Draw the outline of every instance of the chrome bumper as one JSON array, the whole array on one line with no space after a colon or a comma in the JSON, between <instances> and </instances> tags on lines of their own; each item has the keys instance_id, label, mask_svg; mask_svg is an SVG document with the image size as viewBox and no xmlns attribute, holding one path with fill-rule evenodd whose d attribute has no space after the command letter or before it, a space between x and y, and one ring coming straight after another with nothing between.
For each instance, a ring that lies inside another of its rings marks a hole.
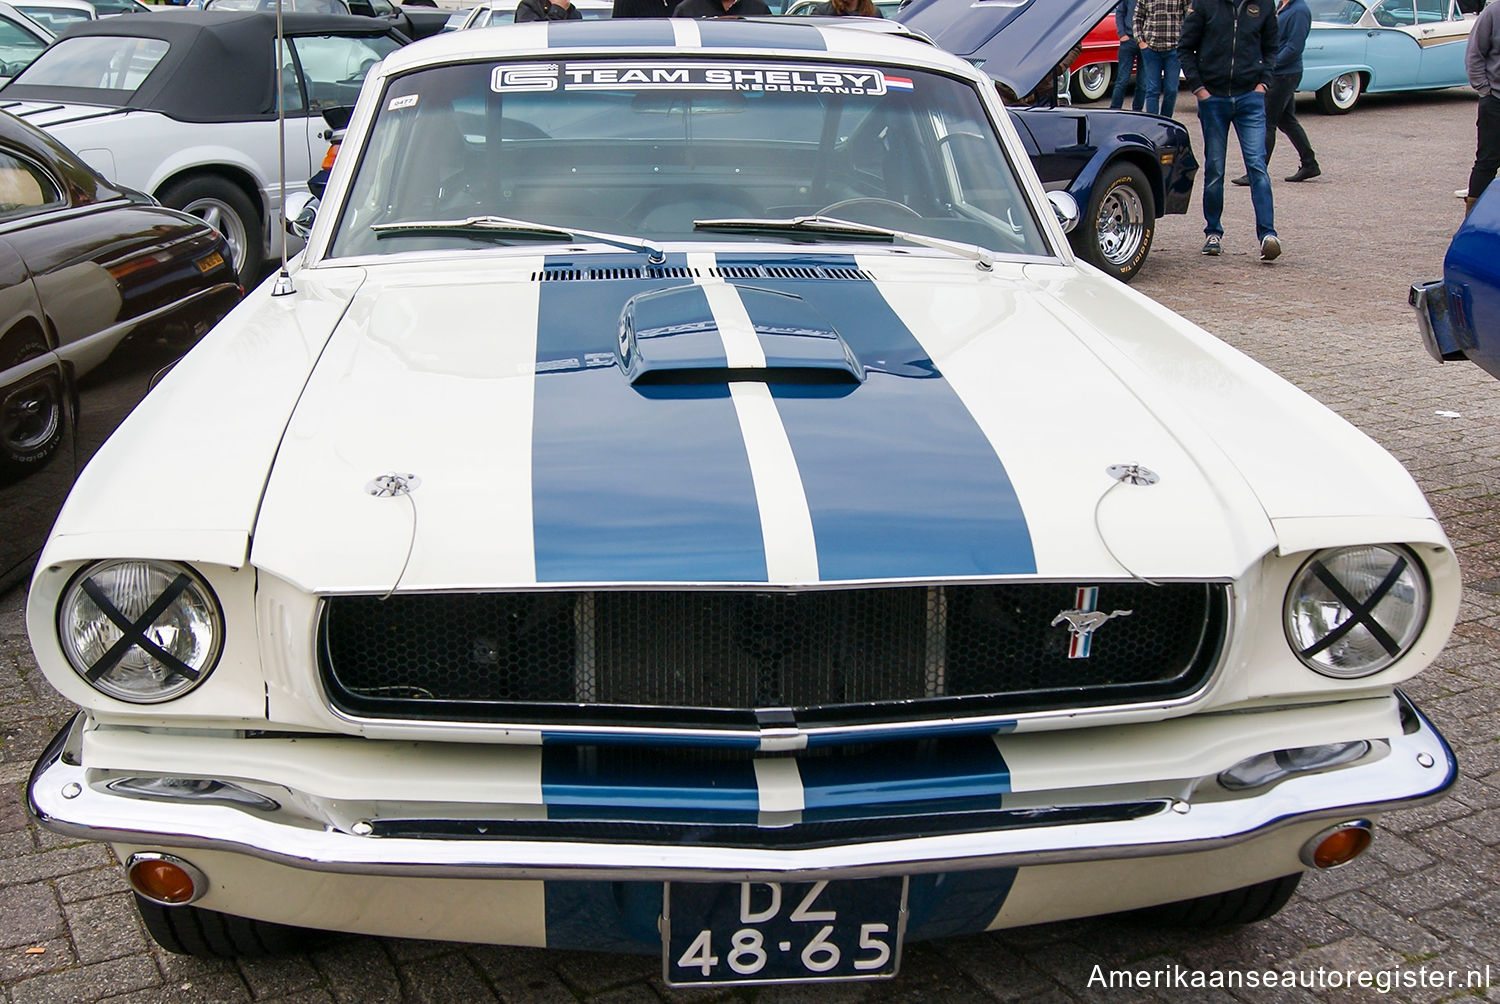
<instances>
[{"instance_id":1,"label":"chrome bumper","mask_svg":"<svg viewBox=\"0 0 1500 1004\"><path fill-rule=\"evenodd\" d=\"M1445 282L1442 279L1410 285L1407 301L1416 313L1420 339L1428 354L1438 362L1461 360L1466 358L1464 350L1465 341L1472 346L1472 338L1465 338L1455 323Z\"/></svg>"},{"instance_id":2,"label":"chrome bumper","mask_svg":"<svg viewBox=\"0 0 1500 1004\"><path fill-rule=\"evenodd\" d=\"M342 803L321 817L296 797L254 809L194 800L151 800L119 794L70 756L81 740L82 718L76 718L51 744L31 774L27 805L43 827L63 835L146 848L211 848L320 872L450 878L764 881L908 874L1169 855L1227 847L1290 826L1323 820L1341 821L1420 804L1440 797L1456 780L1456 762L1445 740L1399 691L1401 728L1393 735L1371 737L1371 753L1345 766L1293 776L1251 791L1232 791L1217 783L1215 775L1175 782L1171 790L1092 792L1103 804L1127 798L1148 810L1128 818L1063 823L1047 809L1076 805L1083 792L1031 793L1014 826L974 833L942 834L788 849L556 839L488 839L376 835L368 820L378 810L408 819L420 806Z\"/></svg>"}]
</instances>

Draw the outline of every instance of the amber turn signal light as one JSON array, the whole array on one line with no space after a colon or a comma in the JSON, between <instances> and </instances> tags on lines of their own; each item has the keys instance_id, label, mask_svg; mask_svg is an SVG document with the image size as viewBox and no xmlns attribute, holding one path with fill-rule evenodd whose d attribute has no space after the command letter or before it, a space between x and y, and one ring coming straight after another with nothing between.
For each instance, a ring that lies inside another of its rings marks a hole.
<instances>
[{"instance_id":1,"label":"amber turn signal light","mask_svg":"<svg viewBox=\"0 0 1500 1004\"><path fill-rule=\"evenodd\" d=\"M202 872L187 862L172 855L155 853L138 853L131 856L127 865L127 876L132 887L146 899L162 905L183 905L199 898L206 890L206 879Z\"/></svg>"},{"instance_id":2,"label":"amber turn signal light","mask_svg":"<svg viewBox=\"0 0 1500 1004\"><path fill-rule=\"evenodd\" d=\"M1318 869L1337 868L1355 859L1369 847L1373 837L1373 827L1367 820L1357 820L1338 825L1315 836L1304 845L1301 856L1304 863Z\"/></svg>"}]
</instances>

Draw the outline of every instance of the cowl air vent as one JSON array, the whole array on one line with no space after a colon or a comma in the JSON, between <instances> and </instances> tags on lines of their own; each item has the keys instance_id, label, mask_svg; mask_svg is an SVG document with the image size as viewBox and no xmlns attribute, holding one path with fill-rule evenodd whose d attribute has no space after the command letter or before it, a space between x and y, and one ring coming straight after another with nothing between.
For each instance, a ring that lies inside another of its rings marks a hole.
<instances>
[{"instance_id":1,"label":"cowl air vent","mask_svg":"<svg viewBox=\"0 0 1500 1004\"><path fill-rule=\"evenodd\" d=\"M871 280L872 276L863 270L850 267L747 265L718 266L709 270L709 276L727 279L806 279Z\"/></svg>"},{"instance_id":2,"label":"cowl air vent","mask_svg":"<svg viewBox=\"0 0 1500 1004\"><path fill-rule=\"evenodd\" d=\"M635 280L690 279L698 278L697 269L679 266L652 266L647 267L598 268L584 269L547 269L532 273L532 282L570 281Z\"/></svg>"}]
</instances>

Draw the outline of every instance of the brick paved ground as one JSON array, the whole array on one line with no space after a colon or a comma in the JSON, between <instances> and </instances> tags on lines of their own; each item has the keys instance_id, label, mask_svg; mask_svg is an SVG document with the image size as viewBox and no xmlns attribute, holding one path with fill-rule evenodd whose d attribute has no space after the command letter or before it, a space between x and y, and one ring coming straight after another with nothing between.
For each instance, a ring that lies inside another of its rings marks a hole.
<instances>
[{"instance_id":1,"label":"brick paved ground","mask_svg":"<svg viewBox=\"0 0 1500 1004\"><path fill-rule=\"evenodd\" d=\"M1369 856L1350 870L1310 877L1290 906L1269 923L1215 934L1142 931L1108 920L1062 923L910 947L896 983L722 996L765 1001L1096 1000L1288 1001L1376 999L1374 991L1104 992L1087 985L1092 968L1166 969L1172 965L1313 972L1318 968L1464 970L1490 968L1500 985L1500 851L1500 752L1495 721L1500 699L1500 525L1495 518L1500 479L1500 385L1465 363L1437 367L1421 351L1404 297L1408 281L1435 277L1460 210L1451 192L1464 183L1474 144L1473 98L1454 90L1416 98L1372 99L1347 118L1305 117L1326 174L1310 184L1274 186L1285 256L1271 267L1257 264L1247 191L1230 189L1225 257L1202 258L1197 194L1192 215L1167 221L1137 286L1288 377L1385 444L1419 479L1458 549L1468 587L1455 637L1435 667L1408 688L1458 750L1463 777L1452 797L1426 809L1388 816ZM711 1000L716 996L670 994L656 981L657 960L376 939L345 939L305 956L242 964L190 961L153 951L132 911L118 871L105 847L58 839L31 826L20 804L29 764L70 712L39 677L24 643L18 589L0 598L0 986L13 1002L102 1001L130 1004L164 1001L604 1001ZM1428 988L1393 995L1398 999L1435 1002L1463 991ZM1278 178L1296 168L1291 149L1284 147L1272 172ZM1190 95L1177 111L1198 137Z\"/></svg>"}]
</instances>

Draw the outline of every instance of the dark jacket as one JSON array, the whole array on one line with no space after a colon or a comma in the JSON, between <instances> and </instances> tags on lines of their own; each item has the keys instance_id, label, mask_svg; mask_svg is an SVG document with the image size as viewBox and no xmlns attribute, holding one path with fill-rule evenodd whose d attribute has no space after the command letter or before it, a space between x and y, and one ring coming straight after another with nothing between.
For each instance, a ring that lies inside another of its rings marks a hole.
<instances>
[{"instance_id":1,"label":"dark jacket","mask_svg":"<svg viewBox=\"0 0 1500 1004\"><path fill-rule=\"evenodd\" d=\"M521 0L516 10L515 19L516 23L535 21L581 20L582 16L576 7L570 4L565 8L545 0Z\"/></svg>"},{"instance_id":2,"label":"dark jacket","mask_svg":"<svg viewBox=\"0 0 1500 1004\"><path fill-rule=\"evenodd\" d=\"M677 0L613 0L612 19L655 17L670 17Z\"/></svg>"},{"instance_id":3,"label":"dark jacket","mask_svg":"<svg viewBox=\"0 0 1500 1004\"><path fill-rule=\"evenodd\" d=\"M1302 56L1311 25L1311 12L1305 0L1290 0L1277 12L1278 50L1273 69L1274 76L1300 75L1303 70Z\"/></svg>"},{"instance_id":4,"label":"dark jacket","mask_svg":"<svg viewBox=\"0 0 1500 1004\"><path fill-rule=\"evenodd\" d=\"M768 15L772 12L763 0L738 0L726 10L720 0L683 0L673 11L673 17L699 18L718 17L736 17Z\"/></svg>"},{"instance_id":5,"label":"dark jacket","mask_svg":"<svg viewBox=\"0 0 1500 1004\"><path fill-rule=\"evenodd\" d=\"M1274 0L1193 0L1184 21L1178 48L1181 66L1188 88L1194 91L1205 87L1213 97L1240 96L1263 84L1269 89L1278 45Z\"/></svg>"},{"instance_id":6,"label":"dark jacket","mask_svg":"<svg viewBox=\"0 0 1500 1004\"><path fill-rule=\"evenodd\" d=\"M1117 35L1121 38L1134 38L1133 18L1134 14L1135 0L1121 0L1116 9L1115 16Z\"/></svg>"}]
</instances>

